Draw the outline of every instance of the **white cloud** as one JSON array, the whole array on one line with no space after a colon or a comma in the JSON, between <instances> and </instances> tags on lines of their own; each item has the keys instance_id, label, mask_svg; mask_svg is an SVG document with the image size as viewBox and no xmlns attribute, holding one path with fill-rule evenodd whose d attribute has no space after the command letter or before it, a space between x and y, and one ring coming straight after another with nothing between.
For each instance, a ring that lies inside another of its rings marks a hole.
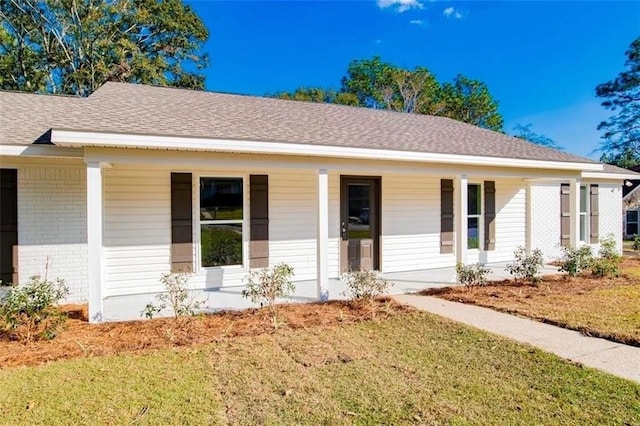
<instances>
[{"instance_id":1,"label":"white cloud","mask_svg":"<svg viewBox=\"0 0 640 426\"><path fill-rule=\"evenodd\" d=\"M464 16L458 11L456 11L454 7L451 6L446 8L443 11L443 15L448 18L460 19Z\"/></svg>"},{"instance_id":2,"label":"white cloud","mask_svg":"<svg viewBox=\"0 0 640 426\"><path fill-rule=\"evenodd\" d=\"M413 25L422 26L427 26L428 24L427 22L419 19L413 19L415 20L410 20L409 23Z\"/></svg>"},{"instance_id":3,"label":"white cloud","mask_svg":"<svg viewBox=\"0 0 640 426\"><path fill-rule=\"evenodd\" d=\"M405 12L411 9L423 9L424 7L423 3L418 0L377 0L377 4L379 8L384 9L390 8L394 10L399 13Z\"/></svg>"}]
</instances>

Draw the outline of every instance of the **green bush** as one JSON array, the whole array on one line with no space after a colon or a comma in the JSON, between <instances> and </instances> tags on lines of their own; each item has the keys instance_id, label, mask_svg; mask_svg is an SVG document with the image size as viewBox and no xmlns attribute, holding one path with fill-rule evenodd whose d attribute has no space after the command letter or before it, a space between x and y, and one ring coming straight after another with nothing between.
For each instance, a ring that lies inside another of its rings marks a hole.
<instances>
[{"instance_id":1,"label":"green bush","mask_svg":"<svg viewBox=\"0 0 640 426\"><path fill-rule=\"evenodd\" d=\"M19 340L26 343L36 340L48 340L55 337L60 327L67 318L60 310L58 304L68 295L69 291L63 280L58 278L54 281L47 280L46 274L44 278L39 275L33 275L27 284L11 287L0 303L0 325L4 331L10 338Z\"/></svg>"},{"instance_id":2,"label":"green bush","mask_svg":"<svg viewBox=\"0 0 640 426\"><path fill-rule=\"evenodd\" d=\"M379 271L373 270L352 270L342 274L341 278L345 283L348 289L343 294L351 299L358 300L372 300L381 295L386 293L393 284L385 280L381 275Z\"/></svg>"},{"instance_id":3,"label":"green bush","mask_svg":"<svg viewBox=\"0 0 640 426\"><path fill-rule=\"evenodd\" d=\"M475 286L481 286L486 284L487 280L487 276L491 271L491 269L484 267L480 264L475 264L465 265L461 263L456 263L456 270L457 278L458 282L468 287Z\"/></svg>"},{"instance_id":4,"label":"green bush","mask_svg":"<svg viewBox=\"0 0 640 426\"><path fill-rule=\"evenodd\" d=\"M533 250L531 254L527 254L526 249L520 245L514 252L514 262L507 265L505 270L514 276L515 283L520 283L527 281L534 283L538 282L540 279L539 275L544 265L544 259L541 250L537 249Z\"/></svg>"},{"instance_id":5,"label":"green bush","mask_svg":"<svg viewBox=\"0 0 640 426\"><path fill-rule=\"evenodd\" d=\"M617 244L615 238L613 234L609 234L605 239L600 240L599 256L603 258L614 259L621 259L621 255L617 248Z\"/></svg>"},{"instance_id":6,"label":"green bush","mask_svg":"<svg viewBox=\"0 0 640 426\"><path fill-rule=\"evenodd\" d=\"M201 309L205 302L197 300L190 294L188 284L191 274L187 272L179 272L177 273L167 273L162 275L160 279L165 291L156 295L156 299L159 305L148 303L142 311L141 316L151 319L157 314L170 307L175 319L183 317L196 315L197 311Z\"/></svg>"},{"instance_id":7,"label":"green bush","mask_svg":"<svg viewBox=\"0 0 640 426\"><path fill-rule=\"evenodd\" d=\"M599 278L608 277L618 277L620 274L619 260L618 262L605 258L597 258L592 261L591 268L592 275Z\"/></svg>"},{"instance_id":8,"label":"green bush","mask_svg":"<svg viewBox=\"0 0 640 426\"><path fill-rule=\"evenodd\" d=\"M635 252L640 251L640 234L635 234L633 238L633 243L632 247Z\"/></svg>"},{"instance_id":9,"label":"green bush","mask_svg":"<svg viewBox=\"0 0 640 426\"><path fill-rule=\"evenodd\" d=\"M576 248L570 247L562 247L563 254L560 260L560 264L558 271L567 273L570 277L575 277L585 270L589 269L593 260L593 255L591 246L587 245L584 245Z\"/></svg>"},{"instance_id":10,"label":"green bush","mask_svg":"<svg viewBox=\"0 0 640 426\"><path fill-rule=\"evenodd\" d=\"M288 296L295 291L295 285L291 280L294 274L293 266L282 263L271 267L264 268L251 272L246 279L246 284L245 288L242 292L242 296L249 299L254 303L260 303L261 307L266 306L270 308L275 315L275 303L276 299Z\"/></svg>"},{"instance_id":11,"label":"green bush","mask_svg":"<svg viewBox=\"0 0 640 426\"><path fill-rule=\"evenodd\" d=\"M622 259L622 255L618 252L615 237L610 233L606 238L600 241L599 258L592 260L591 269L593 275L600 278L605 277L618 277L620 274L620 266Z\"/></svg>"}]
</instances>

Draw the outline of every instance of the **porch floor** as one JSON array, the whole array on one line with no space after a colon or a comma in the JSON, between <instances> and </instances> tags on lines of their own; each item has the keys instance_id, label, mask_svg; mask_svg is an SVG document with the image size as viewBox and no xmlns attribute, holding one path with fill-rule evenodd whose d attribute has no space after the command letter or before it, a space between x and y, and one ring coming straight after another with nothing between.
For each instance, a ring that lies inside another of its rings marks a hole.
<instances>
[{"instance_id":1,"label":"porch floor","mask_svg":"<svg viewBox=\"0 0 640 426\"><path fill-rule=\"evenodd\" d=\"M429 288L437 288L457 285L455 267L388 273L384 273L383 277L393 284L388 293L394 295L399 294L416 293ZM227 287L204 290L205 295L209 296L207 303L209 313L221 310L240 309L255 307L249 300L243 298L241 294L243 287ZM297 303L318 301L316 280L295 281L296 289L292 296L278 301L282 303ZM346 292L347 288L344 282L338 279L330 279L328 288L330 300L342 300L347 299ZM491 269L488 280L502 280L512 277L505 270L506 262L485 265ZM550 265L545 265L541 275L557 274L557 267Z\"/></svg>"}]
</instances>

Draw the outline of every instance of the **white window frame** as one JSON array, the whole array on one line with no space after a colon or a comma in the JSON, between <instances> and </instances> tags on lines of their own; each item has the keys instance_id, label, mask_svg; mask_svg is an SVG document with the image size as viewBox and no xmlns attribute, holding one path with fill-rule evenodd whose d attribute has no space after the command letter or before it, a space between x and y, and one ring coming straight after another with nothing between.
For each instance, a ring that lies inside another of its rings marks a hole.
<instances>
[{"instance_id":1,"label":"white window frame","mask_svg":"<svg viewBox=\"0 0 640 426\"><path fill-rule=\"evenodd\" d=\"M469 207L467 204L467 212L465 212L467 217L467 249L471 251L482 251L484 246L483 244L484 238L484 198L483 183L479 182L469 182L467 186L467 192L469 191L469 187L474 186L478 186L478 195L480 207L479 213L471 215L468 213ZM471 218L478 218L478 248L470 248L469 245L468 219Z\"/></svg>"},{"instance_id":2,"label":"white window frame","mask_svg":"<svg viewBox=\"0 0 640 426\"><path fill-rule=\"evenodd\" d=\"M197 271L202 272L220 270L246 270L249 263L249 186L249 174L229 174L212 172L208 173L204 173L195 174L193 194L195 198L193 204L195 206L194 211L194 240L196 243L196 259ZM200 215L200 184L201 178L242 179L242 185L243 195L242 199L243 205L243 216L242 220L201 220ZM225 224L242 223L242 264L236 265L227 265L204 267L202 260L201 231L201 225L212 224Z\"/></svg>"},{"instance_id":3,"label":"white window frame","mask_svg":"<svg viewBox=\"0 0 640 426\"><path fill-rule=\"evenodd\" d=\"M590 185L581 185L579 191L580 197L578 209L579 209L579 220L580 234L582 233L582 221L584 217L585 228L584 239L582 235L578 236L579 242L585 244L589 244L590 223L589 219L590 207ZM585 212L582 211L582 201L583 188L586 199L585 202Z\"/></svg>"}]
</instances>

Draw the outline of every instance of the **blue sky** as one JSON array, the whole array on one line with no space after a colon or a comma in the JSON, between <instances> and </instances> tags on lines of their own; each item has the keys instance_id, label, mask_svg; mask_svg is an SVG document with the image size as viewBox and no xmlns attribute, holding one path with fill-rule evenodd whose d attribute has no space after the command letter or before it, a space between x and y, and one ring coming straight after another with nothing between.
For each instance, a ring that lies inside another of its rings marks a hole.
<instances>
[{"instance_id":1,"label":"blue sky","mask_svg":"<svg viewBox=\"0 0 640 426\"><path fill-rule=\"evenodd\" d=\"M459 73L484 81L500 104L500 111L505 119L505 130L509 132L516 123L532 124L532 130L548 135L573 153L598 157L591 153L599 144L598 123L610 115L599 103L593 92L596 85L614 78L623 68L626 50L632 40L640 35L640 2L521 2L517 1L491 2L484 1L466 2L415 0L364 0L360 1L294 1L233 2L189 1L210 29L210 38L204 49L210 54L211 65L207 72L207 90L256 95L294 89L300 86L338 87L350 61L380 55L384 60L406 68L425 66L441 80L450 80Z\"/></svg>"}]
</instances>

